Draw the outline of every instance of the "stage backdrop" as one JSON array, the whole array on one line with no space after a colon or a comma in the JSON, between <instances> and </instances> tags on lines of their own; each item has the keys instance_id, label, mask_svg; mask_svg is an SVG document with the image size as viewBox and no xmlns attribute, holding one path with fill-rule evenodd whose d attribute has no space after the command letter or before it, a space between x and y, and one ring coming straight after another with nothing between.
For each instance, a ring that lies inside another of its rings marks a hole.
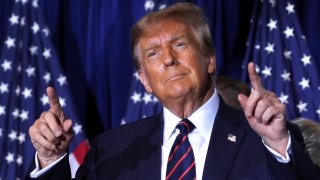
<instances>
[{"instance_id":1,"label":"stage backdrop","mask_svg":"<svg viewBox=\"0 0 320 180\"><path fill-rule=\"evenodd\" d=\"M12 15L14 3L29 3L38 2L40 12L50 32L50 38L57 55L57 59L65 73L74 104L73 108L79 118L79 122L83 122L83 128L90 140L95 135L104 131L134 120L139 117L158 112L161 107L157 105L157 99L151 95L145 93L136 78L130 51L130 28L138 19L148 12L163 8L178 1L152 0L89 0L43 0L39 1L33 0L1 0L0 7L0 48L1 54L7 45L6 43L9 20ZM261 10L264 3L272 8L273 4L278 8L278 0L194 0L193 2L202 8L209 21L217 55L217 75L227 75L240 80L243 73L242 63L249 60L250 48L256 47L251 43L255 40L249 37L250 33L252 37L253 22L258 22L261 15L257 11ZM316 0L280 0L284 9L290 4L297 22L299 29L294 31L294 35L303 35L308 47L307 56L310 56L311 65L316 72L320 70L320 51L319 47L320 37L320 2ZM282 38L287 36L281 32L285 29L282 15L276 19L268 14L262 16L268 24L270 19L277 20L276 24ZM314 104L315 117L319 122L320 110L320 105ZM320 87L312 87L314 92L319 94ZM6 63L4 59L0 59L1 65ZM313 77L314 81L319 81L319 77ZM35 118L41 114L34 114ZM0 114L1 122L7 119L2 119ZM4 64L0 70L4 70ZM300 109L295 110L298 114ZM300 59L304 54L302 53Z\"/></svg>"}]
</instances>

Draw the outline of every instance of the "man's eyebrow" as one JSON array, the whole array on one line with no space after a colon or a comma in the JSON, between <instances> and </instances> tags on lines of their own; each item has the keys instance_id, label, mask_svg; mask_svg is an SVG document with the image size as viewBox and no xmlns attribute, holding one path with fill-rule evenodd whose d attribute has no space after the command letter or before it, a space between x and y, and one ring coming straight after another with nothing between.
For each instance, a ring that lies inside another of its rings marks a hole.
<instances>
[{"instance_id":1,"label":"man's eyebrow","mask_svg":"<svg viewBox=\"0 0 320 180\"><path fill-rule=\"evenodd\" d=\"M160 47L160 43L156 41L154 41L149 43L145 46L147 47L143 49L143 51L144 53L150 50L158 47L159 45ZM170 37L169 41L170 43L180 40L188 40L187 36L183 35L175 35L171 37Z\"/></svg>"},{"instance_id":2,"label":"man's eyebrow","mask_svg":"<svg viewBox=\"0 0 320 180\"><path fill-rule=\"evenodd\" d=\"M159 46L161 44L156 42L152 42L148 44L147 44L146 48L142 49L144 53Z\"/></svg>"},{"instance_id":3,"label":"man's eyebrow","mask_svg":"<svg viewBox=\"0 0 320 180\"><path fill-rule=\"evenodd\" d=\"M175 35L177 36L172 36L174 37L170 38L170 42L174 42L178 40L182 40L180 39L184 40L188 40L188 38L184 35Z\"/></svg>"}]
</instances>

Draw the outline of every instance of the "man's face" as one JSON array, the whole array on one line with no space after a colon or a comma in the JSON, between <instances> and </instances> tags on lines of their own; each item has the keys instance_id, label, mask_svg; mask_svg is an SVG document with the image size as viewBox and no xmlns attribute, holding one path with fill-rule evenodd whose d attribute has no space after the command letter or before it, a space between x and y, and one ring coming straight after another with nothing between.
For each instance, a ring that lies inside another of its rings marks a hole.
<instances>
[{"instance_id":1,"label":"man's face","mask_svg":"<svg viewBox=\"0 0 320 180\"><path fill-rule=\"evenodd\" d=\"M186 25L170 20L166 20L148 26L142 35L136 49L137 54L142 68L139 71L139 77L145 88L150 93L152 93L164 104L169 101L177 98L188 98L197 97L207 93L211 79L211 74L213 74L215 70L215 57L207 58L201 55L199 48L195 41L190 29Z\"/></svg>"}]
</instances>

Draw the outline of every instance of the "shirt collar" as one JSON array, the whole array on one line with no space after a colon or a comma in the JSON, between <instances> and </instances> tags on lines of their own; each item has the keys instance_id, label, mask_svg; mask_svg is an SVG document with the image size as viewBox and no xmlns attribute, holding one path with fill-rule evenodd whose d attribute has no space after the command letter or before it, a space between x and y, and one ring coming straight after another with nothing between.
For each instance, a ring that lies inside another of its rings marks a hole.
<instances>
[{"instance_id":1,"label":"shirt collar","mask_svg":"<svg viewBox=\"0 0 320 180\"><path fill-rule=\"evenodd\" d=\"M189 117L188 118L195 126L205 138L210 138L211 133L214 122L217 112L219 105L219 99L216 89L214 93L211 97L210 97L206 103L204 104ZM181 119L175 115L166 108L164 107L163 113L164 121L164 130L163 143L165 144L168 140L172 134L176 126L180 121Z\"/></svg>"}]
</instances>

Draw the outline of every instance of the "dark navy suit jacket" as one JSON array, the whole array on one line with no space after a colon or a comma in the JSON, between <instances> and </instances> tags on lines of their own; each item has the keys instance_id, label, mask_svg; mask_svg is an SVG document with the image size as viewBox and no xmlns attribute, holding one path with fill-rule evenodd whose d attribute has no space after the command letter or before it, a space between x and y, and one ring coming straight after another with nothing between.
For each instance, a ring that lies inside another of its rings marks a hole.
<instances>
[{"instance_id":1,"label":"dark navy suit jacket","mask_svg":"<svg viewBox=\"0 0 320 180\"><path fill-rule=\"evenodd\" d=\"M304 152L303 139L298 128L290 123L287 124L292 137L292 159L290 163L286 164L279 163L264 146L261 139L249 126L243 112L232 108L221 102L215 120L206 159L202 180L212 179L221 180L232 179L230 180L255 179L259 180L280 179L320 179L320 176L309 158ZM127 124L104 133L96 137L93 143L90 151L86 156L84 164L78 169L76 179L122 179L127 180L131 179L144 180L160 180L161 172L161 149L163 138L163 118L161 113L159 115L143 119ZM70 170L67 156L53 168L38 179L70 179ZM228 140L229 133L233 137L235 137L235 141Z\"/></svg>"}]
</instances>

